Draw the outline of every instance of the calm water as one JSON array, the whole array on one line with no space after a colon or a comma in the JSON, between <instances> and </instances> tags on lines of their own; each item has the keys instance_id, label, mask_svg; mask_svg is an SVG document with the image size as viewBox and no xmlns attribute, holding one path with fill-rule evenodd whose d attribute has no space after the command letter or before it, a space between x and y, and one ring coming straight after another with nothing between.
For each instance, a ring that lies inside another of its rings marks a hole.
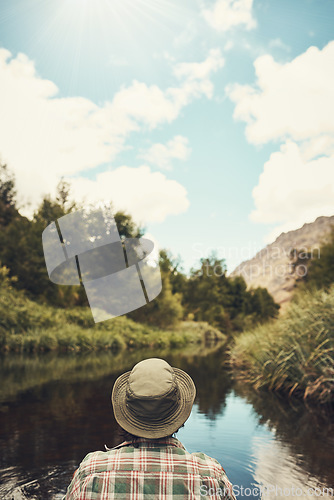
<instances>
[{"instance_id":1,"label":"calm water","mask_svg":"<svg viewBox=\"0 0 334 500\"><path fill-rule=\"evenodd\" d=\"M274 396L257 394L233 383L224 362L224 348L217 349L209 348L200 352L130 352L116 356L108 353L84 355L50 356L6 356L0 359L1 386L0 391L0 499L58 499L62 497L77 465L88 452L116 445L119 441L110 403L110 392L116 377L142 359L154 356L164 357L171 364L187 371L194 379L198 393L191 417L177 435L190 452L202 451L220 461L234 485L238 498L266 498L288 497L309 498L308 489L318 497L320 489L334 487L334 450L333 415L329 411L321 413L305 409L300 403L292 405ZM255 489L262 487L262 493Z\"/></svg>"}]
</instances>

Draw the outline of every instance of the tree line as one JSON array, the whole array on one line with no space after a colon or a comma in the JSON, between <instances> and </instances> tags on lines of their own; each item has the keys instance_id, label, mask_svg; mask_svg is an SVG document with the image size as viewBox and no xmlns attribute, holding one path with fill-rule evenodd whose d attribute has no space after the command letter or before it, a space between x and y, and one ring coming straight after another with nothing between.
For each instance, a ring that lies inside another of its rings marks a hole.
<instances>
[{"instance_id":1,"label":"tree line","mask_svg":"<svg viewBox=\"0 0 334 500\"><path fill-rule=\"evenodd\" d=\"M248 289L243 277L228 277L224 259L219 259L215 253L201 259L198 265L187 276L183 271L181 259L172 256L168 250L162 248L159 255L159 261L163 285L162 291L156 299L145 306L127 315L136 321L163 327L174 326L179 320L205 321L226 333L242 330L277 316L279 307L265 288ZM89 306L83 286L60 286L51 282L47 274L42 245L42 232L52 222L69 213L82 207L71 199L69 184L63 180L59 181L55 198L45 195L31 219L21 215L18 208L15 178L6 165L0 162L0 266L6 266L16 288L22 290L31 298L41 303L46 303L65 308ZM144 228L137 226L130 215L122 211L116 211L114 215L121 238L139 238L145 233Z\"/></svg>"}]
</instances>

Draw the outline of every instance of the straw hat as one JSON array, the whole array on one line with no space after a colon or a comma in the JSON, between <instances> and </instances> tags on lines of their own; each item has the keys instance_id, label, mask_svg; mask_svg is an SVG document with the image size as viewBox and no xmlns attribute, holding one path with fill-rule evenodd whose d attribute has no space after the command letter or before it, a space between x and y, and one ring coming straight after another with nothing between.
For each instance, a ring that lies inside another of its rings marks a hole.
<instances>
[{"instance_id":1,"label":"straw hat","mask_svg":"<svg viewBox=\"0 0 334 500\"><path fill-rule=\"evenodd\" d=\"M165 360L157 358L151 358L142 361L135 365L132 370L125 373L118 378L114 385L111 398L116 420L120 426L128 432L134 435L153 439L167 436L172 434L189 418L196 393L196 389L193 381L187 373L180 369L171 367Z\"/></svg>"}]
</instances>

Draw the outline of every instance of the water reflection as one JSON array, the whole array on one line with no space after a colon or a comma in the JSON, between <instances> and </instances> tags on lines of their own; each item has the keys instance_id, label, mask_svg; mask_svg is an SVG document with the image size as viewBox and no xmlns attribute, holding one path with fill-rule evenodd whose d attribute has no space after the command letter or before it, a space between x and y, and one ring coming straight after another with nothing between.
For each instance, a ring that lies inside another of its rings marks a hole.
<instances>
[{"instance_id":1,"label":"water reflection","mask_svg":"<svg viewBox=\"0 0 334 500\"><path fill-rule=\"evenodd\" d=\"M300 498L307 498L311 496L318 496L323 491L326 497L327 483L320 480L314 471L306 473L301 457L292 453L292 448L287 444L274 439L269 440L255 439L253 451L253 461L255 465L254 476L255 482L261 487L262 493L262 498L267 500L275 498L279 496L290 497L296 496Z\"/></svg>"},{"instance_id":2,"label":"water reflection","mask_svg":"<svg viewBox=\"0 0 334 500\"><path fill-rule=\"evenodd\" d=\"M215 419L217 415L222 413L226 404L226 397L232 387L232 381L229 375L225 364L226 354L223 347L213 352L208 356L203 356L203 353L192 356L176 355L167 355L165 359L172 365L180 368L188 373L193 379L195 383L197 391L196 401L200 412L204 413L208 419Z\"/></svg>"},{"instance_id":3,"label":"water reflection","mask_svg":"<svg viewBox=\"0 0 334 500\"><path fill-rule=\"evenodd\" d=\"M191 417L184 428L180 430L179 437L189 451L203 451L221 461L234 484L245 487L269 484L320 484L329 486L333 483L333 421L331 415L306 412L303 406L290 407L287 403L267 394L263 396L234 385L225 366L224 347L211 346L204 349L193 346L186 351L138 351L115 354L105 353L84 355L50 356L5 356L0 361L0 374L2 382L0 389L0 444L2 452L0 460L0 499L41 499L46 500L60 498L71 478L73 472L86 453L119 443L118 427L114 419L110 402L110 392L116 378L143 358L155 356L163 357L172 365L187 371L193 378L197 387L197 397Z\"/></svg>"},{"instance_id":4,"label":"water reflection","mask_svg":"<svg viewBox=\"0 0 334 500\"><path fill-rule=\"evenodd\" d=\"M267 475L268 484L272 484L273 477L278 477L284 471L285 480L281 475L281 484L291 481L291 470L296 483L305 482L305 471L307 476L307 482L312 488L316 483L321 487L325 485L334 486L334 414L330 408L316 409L310 407L306 409L303 403L295 400L289 401L272 394L254 392L241 385L235 385L234 391L252 405L257 414L259 423L267 426L272 431L273 439L268 443L254 443L254 459L257 464L257 473L260 484L264 484L264 479ZM275 469L279 463L279 471ZM273 457L272 461L267 457ZM302 481L297 478L303 477Z\"/></svg>"}]
</instances>

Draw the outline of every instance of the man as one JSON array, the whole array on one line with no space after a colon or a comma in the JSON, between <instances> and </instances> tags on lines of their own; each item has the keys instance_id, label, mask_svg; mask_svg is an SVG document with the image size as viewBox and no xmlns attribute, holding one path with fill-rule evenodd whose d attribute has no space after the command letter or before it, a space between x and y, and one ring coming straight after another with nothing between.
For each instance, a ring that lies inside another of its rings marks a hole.
<instances>
[{"instance_id":1,"label":"man","mask_svg":"<svg viewBox=\"0 0 334 500\"><path fill-rule=\"evenodd\" d=\"M121 375L115 382L111 398L116 420L129 439L107 452L98 451L88 454L77 468L64 500L161 499L199 499L206 496L212 499L224 498L230 500L235 500L231 485L222 466L214 459L202 453L188 453L179 440L172 436L184 423L190 415L196 392L194 383L190 376L180 369L171 367L166 361L156 358L141 360L132 370Z\"/></svg>"}]
</instances>

